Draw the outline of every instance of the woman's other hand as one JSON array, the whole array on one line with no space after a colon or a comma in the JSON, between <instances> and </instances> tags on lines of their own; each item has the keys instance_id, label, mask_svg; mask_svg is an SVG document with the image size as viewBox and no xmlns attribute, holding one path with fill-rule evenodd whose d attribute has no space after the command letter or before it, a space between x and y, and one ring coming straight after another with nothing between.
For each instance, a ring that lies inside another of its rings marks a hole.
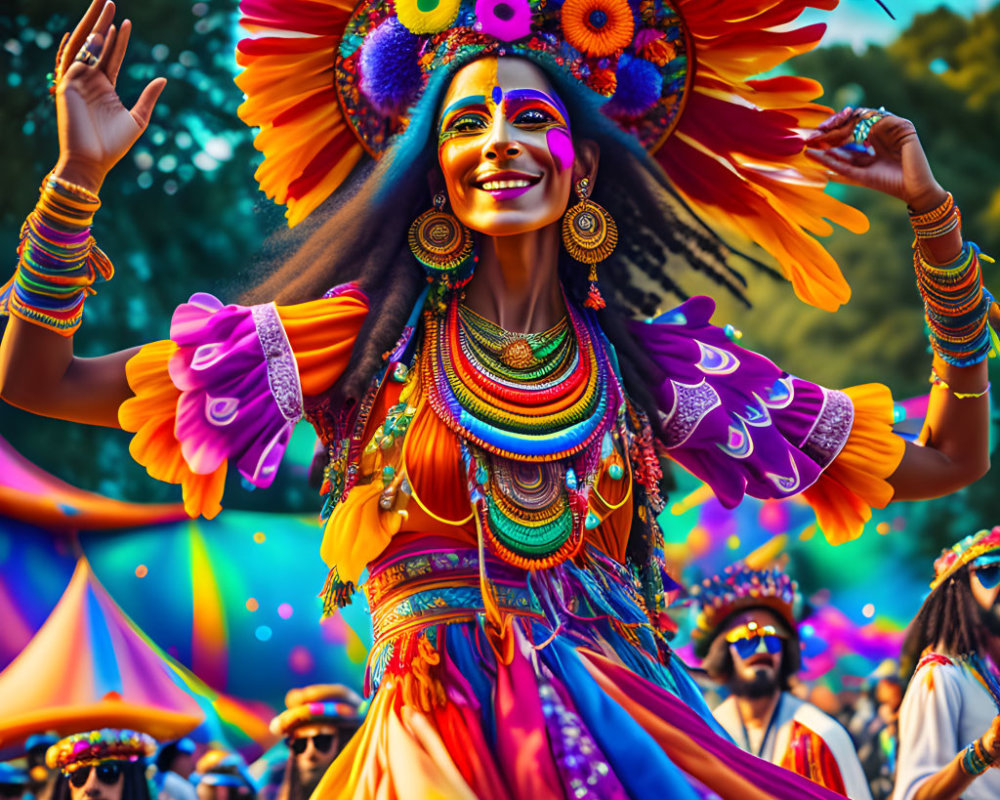
<instances>
[{"instance_id":1,"label":"woman's other hand","mask_svg":"<svg viewBox=\"0 0 1000 800\"><path fill-rule=\"evenodd\" d=\"M1000 715L997 715L994 720L989 730L982 736L981 741L983 748L990 757L996 762L1000 757Z\"/></svg>"},{"instance_id":2,"label":"woman's other hand","mask_svg":"<svg viewBox=\"0 0 1000 800\"><path fill-rule=\"evenodd\" d=\"M116 82L127 48L131 27L127 19L118 27L113 24L115 4L104 0L94 0L73 32L65 39L57 57L55 90L60 151L56 174L96 193L108 171L124 156L146 128L158 98L166 84L166 78L156 78L147 85L132 109L126 109L116 91Z\"/></svg>"},{"instance_id":3,"label":"woman's other hand","mask_svg":"<svg viewBox=\"0 0 1000 800\"><path fill-rule=\"evenodd\" d=\"M807 155L827 167L835 180L869 188L899 198L918 213L937 207L947 195L935 179L912 122L904 118L872 109L847 107L820 124L817 131L806 141Z\"/></svg>"}]
</instances>

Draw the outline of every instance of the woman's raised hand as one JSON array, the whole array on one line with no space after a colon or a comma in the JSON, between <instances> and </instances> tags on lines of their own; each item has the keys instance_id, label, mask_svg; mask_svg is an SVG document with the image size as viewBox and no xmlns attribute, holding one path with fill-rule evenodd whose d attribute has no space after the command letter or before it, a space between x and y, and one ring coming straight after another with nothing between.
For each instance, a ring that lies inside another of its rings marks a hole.
<instances>
[{"instance_id":1,"label":"woman's raised hand","mask_svg":"<svg viewBox=\"0 0 1000 800\"><path fill-rule=\"evenodd\" d=\"M60 154L56 172L62 177L96 192L110 169L124 156L146 128L158 98L166 84L166 78L156 78L147 85L131 110L124 107L114 87L125 55L132 23L125 19L118 28L113 24L115 4L105 0L94 0L72 33L65 39L57 57L55 90L59 136Z\"/></svg>"},{"instance_id":2,"label":"woman's raised hand","mask_svg":"<svg viewBox=\"0 0 1000 800\"><path fill-rule=\"evenodd\" d=\"M926 211L939 205L947 195L935 179L912 122L886 112L871 109L847 107L820 124L817 131L806 140L807 155L827 167L837 180L873 189L901 199L917 212Z\"/></svg>"}]
</instances>

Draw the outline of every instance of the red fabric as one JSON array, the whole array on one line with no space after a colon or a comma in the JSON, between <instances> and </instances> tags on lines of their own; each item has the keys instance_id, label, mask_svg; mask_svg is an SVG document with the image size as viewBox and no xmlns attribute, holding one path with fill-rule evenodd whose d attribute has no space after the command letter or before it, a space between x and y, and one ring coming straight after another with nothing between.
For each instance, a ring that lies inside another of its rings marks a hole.
<instances>
[{"instance_id":1,"label":"red fabric","mask_svg":"<svg viewBox=\"0 0 1000 800\"><path fill-rule=\"evenodd\" d=\"M839 794L846 796L845 784L835 757L825 741L816 733L796 720L793 725L789 747L782 759L780 766L804 777Z\"/></svg>"}]
</instances>

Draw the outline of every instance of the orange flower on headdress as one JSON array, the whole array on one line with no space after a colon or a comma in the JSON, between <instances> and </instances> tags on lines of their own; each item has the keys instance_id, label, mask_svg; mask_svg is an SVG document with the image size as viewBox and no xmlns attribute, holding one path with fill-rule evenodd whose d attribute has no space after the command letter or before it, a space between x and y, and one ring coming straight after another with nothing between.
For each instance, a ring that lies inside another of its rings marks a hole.
<instances>
[{"instance_id":1,"label":"orange flower on headdress","mask_svg":"<svg viewBox=\"0 0 1000 800\"><path fill-rule=\"evenodd\" d=\"M575 48L592 57L605 57L619 53L631 43L634 30L634 20L631 8L626 0L565 0L561 10L561 26L568 42Z\"/></svg>"}]
</instances>

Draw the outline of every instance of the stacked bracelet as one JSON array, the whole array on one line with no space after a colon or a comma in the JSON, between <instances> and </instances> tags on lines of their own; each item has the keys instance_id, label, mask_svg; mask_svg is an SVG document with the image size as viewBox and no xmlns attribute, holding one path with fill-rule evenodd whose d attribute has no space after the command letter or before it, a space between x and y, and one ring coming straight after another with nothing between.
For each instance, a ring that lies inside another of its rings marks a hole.
<instances>
[{"instance_id":1,"label":"stacked bracelet","mask_svg":"<svg viewBox=\"0 0 1000 800\"><path fill-rule=\"evenodd\" d=\"M14 276L0 291L0 313L7 313L67 336L72 335L80 325L85 295L94 293L91 285L99 278L106 280L113 276L113 267L90 235L90 226L101 201L92 192L50 174L43 183L38 204L23 225L18 250L18 269Z\"/></svg>"},{"instance_id":2,"label":"stacked bracelet","mask_svg":"<svg viewBox=\"0 0 1000 800\"><path fill-rule=\"evenodd\" d=\"M994 758L987 753L979 738L965 748L961 762L961 767L964 772L971 776L978 776L982 774L993 765Z\"/></svg>"},{"instance_id":3,"label":"stacked bracelet","mask_svg":"<svg viewBox=\"0 0 1000 800\"><path fill-rule=\"evenodd\" d=\"M959 228L961 224L961 214L949 192L945 201L939 206L931 211L919 214L911 212L910 219L916 238L919 241L941 237L946 235Z\"/></svg>"},{"instance_id":4,"label":"stacked bracelet","mask_svg":"<svg viewBox=\"0 0 1000 800\"><path fill-rule=\"evenodd\" d=\"M961 223L961 215L949 193L944 202L936 208L921 214L910 213L910 218L916 238L914 242L914 264L918 287L924 302L925 314L933 350L946 362L956 366L968 366L978 363L987 357L993 345L987 316L994 299L983 287L979 248L971 243L965 243L959 257L949 264L935 265L926 260L920 245L924 241L946 235L958 229Z\"/></svg>"}]
</instances>

